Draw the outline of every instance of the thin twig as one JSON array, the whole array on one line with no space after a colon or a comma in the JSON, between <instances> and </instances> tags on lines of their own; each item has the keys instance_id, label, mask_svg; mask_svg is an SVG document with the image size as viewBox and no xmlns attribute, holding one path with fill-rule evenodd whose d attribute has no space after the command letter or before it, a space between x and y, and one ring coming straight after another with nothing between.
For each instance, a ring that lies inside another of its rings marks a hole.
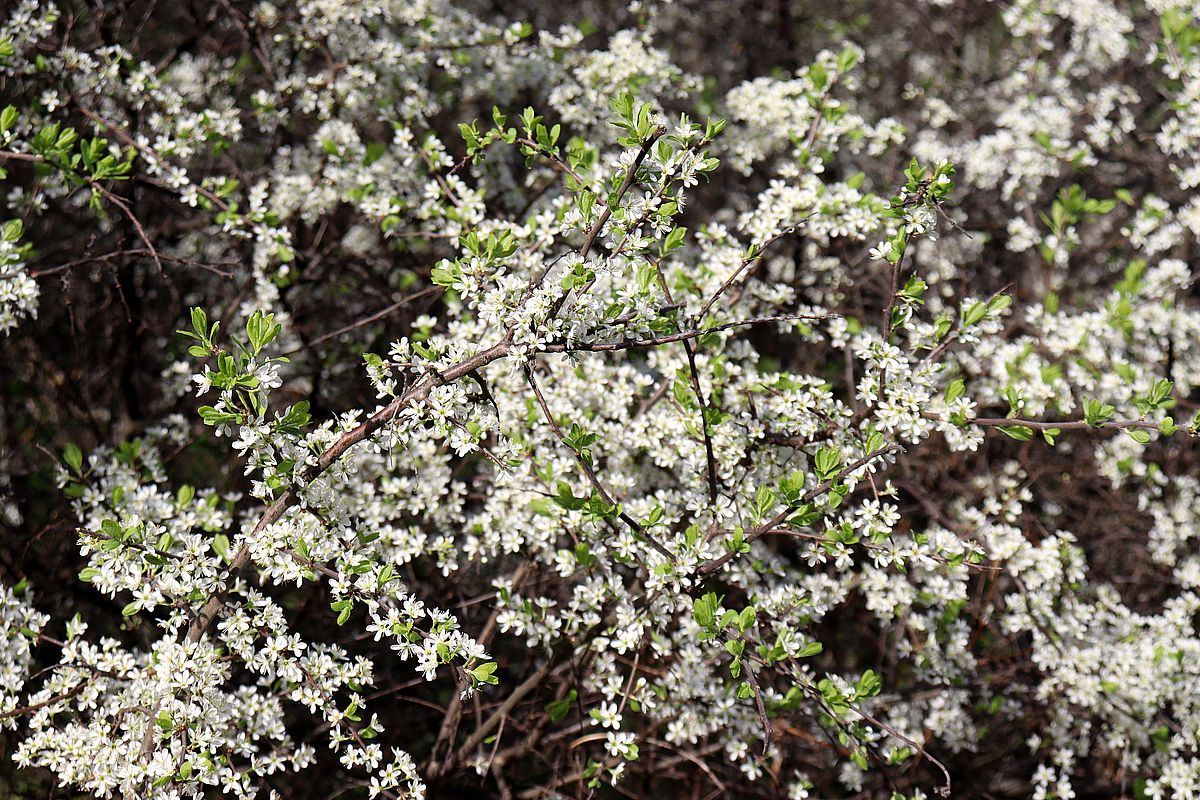
<instances>
[{"instance_id":1,"label":"thin twig","mask_svg":"<svg viewBox=\"0 0 1200 800\"><path fill-rule=\"evenodd\" d=\"M646 540L661 554L670 561L674 561L674 555L661 544L649 532L618 505L599 479L594 470L577 450L568 446L585 476L606 506L618 508L617 515L636 535ZM554 418L535 378L531 367L527 364L524 369L527 381L533 391L538 405L556 437L565 444L566 437L561 427Z\"/></svg>"},{"instance_id":2,"label":"thin twig","mask_svg":"<svg viewBox=\"0 0 1200 800\"><path fill-rule=\"evenodd\" d=\"M405 296L386 307L370 315L317 338L300 347L283 354L290 355L305 350L349 332L365 326L384 318L404 305L426 296L444 291L444 287L438 286L431 286Z\"/></svg>"},{"instance_id":3,"label":"thin twig","mask_svg":"<svg viewBox=\"0 0 1200 800\"><path fill-rule=\"evenodd\" d=\"M540 352L551 353L590 352L613 352L634 349L645 349L697 338L709 333L716 333L735 328L774 322L783 322L799 320L818 320L838 318L838 314L785 314L759 317L727 323L703 329L698 328L678 333L637 340L626 340L618 342L569 344L559 343L547 344L540 348Z\"/></svg>"},{"instance_id":4,"label":"thin twig","mask_svg":"<svg viewBox=\"0 0 1200 800\"><path fill-rule=\"evenodd\" d=\"M773 733L771 724L767 715L760 685L752 667L747 664L744 668L744 673L753 693L760 722L764 730L763 745L763 756L767 754Z\"/></svg>"},{"instance_id":5,"label":"thin twig","mask_svg":"<svg viewBox=\"0 0 1200 800\"><path fill-rule=\"evenodd\" d=\"M615 194L613 205L618 205L633 183L637 172L651 148L660 137L666 133L666 127L660 126L642 143L641 148L626 173L625 178ZM585 260L596 239L611 216L613 211L612 205L605 205L604 209L597 221L589 231L586 236L579 252L580 258Z\"/></svg>"},{"instance_id":6,"label":"thin twig","mask_svg":"<svg viewBox=\"0 0 1200 800\"><path fill-rule=\"evenodd\" d=\"M28 271L30 277L37 278L55 274L96 262L110 262L118 258L152 255L150 250L143 248L132 248L102 254L61 264L44 269ZM159 258L164 261L205 270L223 278L233 278L235 273L219 269L217 264L211 264L197 260L180 257L159 253ZM236 262L218 262L221 266L236 266Z\"/></svg>"},{"instance_id":7,"label":"thin twig","mask_svg":"<svg viewBox=\"0 0 1200 800\"><path fill-rule=\"evenodd\" d=\"M706 477L709 494L709 504L716 509L719 491L718 486L718 470L709 425L708 403L702 388L696 363L694 347L689 339L683 339L682 343L686 354L692 387L698 401L701 420L701 429L706 458ZM655 261L654 265L658 283L669 303L675 303L662 270L660 261Z\"/></svg>"},{"instance_id":8,"label":"thin twig","mask_svg":"<svg viewBox=\"0 0 1200 800\"><path fill-rule=\"evenodd\" d=\"M813 215L809 214L784 229L763 244L753 255L743 259L740 264L726 280L702 306L696 318L697 326L701 323L719 297L732 286L747 267L759 261L771 246L783 238L794 233L800 226Z\"/></svg>"},{"instance_id":9,"label":"thin twig","mask_svg":"<svg viewBox=\"0 0 1200 800\"><path fill-rule=\"evenodd\" d=\"M965 420L965 424L972 424L984 427L1023 427L1035 431L1060 430L1086 430L1115 429L1122 430L1139 429L1149 431L1160 431L1160 424L1152 421L1127 419L1106 421L1095 424L1082 420L1052 421L1043 421L1014 418L988 418L972 417ZM922 416L927 419L938 421L942 420L942 416L929 412L923 412Z\"/></svg>"},{"instance_id":10,"label":"thin twig","mask_svg":"<svg viewBox=\"0 0 1200 800\"><path fill-rule=\"evenodd\" d=\"M86 681L82 681L67 692L55 696L44 701L19 708L0 714L0 720L21 716L32 713L40 709L73 698L90 685Z\"/></svg>"},{"instance_id":11,"label":"thin twig","mask_svg":"<svg viewBox=\"0 0 1200 800\"><path fill-rule=\"evenodd\" d=\"M881 448L856 460L842 469L832 478L816 485L799 498L799 504L806 503L825 493L835 484L848 475L876 459L904 449L898 444L892 444ZM771 519L745 532L744 542L750 543L782 524L794 512L794 508L788 507ZM713 573L735 557L735 553L731 551L705 562L698 567L697 574L704 575ZM713 536L721 531L714 529Z\"/></svg>"}]
</instances>

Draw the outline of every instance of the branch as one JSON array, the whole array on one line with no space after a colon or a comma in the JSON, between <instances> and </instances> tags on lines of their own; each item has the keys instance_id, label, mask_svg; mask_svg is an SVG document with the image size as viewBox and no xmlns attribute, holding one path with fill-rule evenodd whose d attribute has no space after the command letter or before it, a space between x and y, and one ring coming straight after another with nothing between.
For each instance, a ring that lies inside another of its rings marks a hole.
<instances>
[{"instance_id":1,"label":"branch","mask_svg":"<svg viewBox=\"0 0 1200 800\"><path fill-rule=\"evenodd\" d=\"M151 255L151 251L145 248L131 248L102 254L61 264L43 269L28 270L30 278L38 278L73 269L77 267L99 262L111 262L119 258ZM159 253L159 258L164 261L202 269L210 272L222 278L234 278L234 273L220 269L219 266L236 266L237 262L231 261L219 262L212 264L201 261Z\"/></svg>"},{"instance_id":2,"label":"branch","mask_svg":"<svg viewBox=\"0 0 1200 800\"><path fill-rule=\"evenodd\" d=\"M79 173L79 177L95 191L103 196L119 208L133 225L138 236L146 246L146 249L156 264L161 274L163 268L159 255L141 223L131 210L127 202L92 177ZM11 151L0 151L0 158L35 163L52 163L42 156ZM53 166L57 167L64 172L74 171L72 167L67 167L54 163Z\"/></svg>"},{"instance_id":3,"label":"branch","mask_svg":"<svg viewBox=\"0 0 1200 800\"><path fill-rule=\"evenodd\" d=\"M851 463L838 472L833 478L822 482L813 487L800 497L798 502L802 504L810 501L825 493L835 484L848 475L874 460L904 449L898 444L891 444L862 457ZM793 513L794 508L788 507L771 519L749 530L745 535L745 543L751 543L781 525ZM728 552L700 565L697 571L699 575L707 575L715 572L735 557L736 553ZM714 531L714 536L720 531Z\"/></svg>"},{"instance_id":4,"label":"branch","mask_svg":"<svg viewBox=\"0 0 1200 800\"><path fill-rule=\"evenodd\" d=\"M527 381L534 393L537 402L547 422L558 439L565 443L566 437L560 425L556 422L536 381L530 366L526 364L524 369ZM589 482L606 505L611 507L617 505L592 468L575 449L568 446ZM670 561L674 561L674 555L661 544L636 521L623 510L619 510L617 516L637 535L645 539L661 554Z\"/></svg>"},{"instance_id":5,"label":"branch","mask_svg":"<svg viewBox=\"0 0 1200 800\"><path fill-rule=\"evenodd\" d=\"M0 150L0 159L31 162L32 163L44 163L45 159L39 155L13 151Z\"/></svg>"},{"instance_id":6,"label":"branch","mask_svg":"<svg viewBox=\"0 0 1200 800\"><path fill-rule=\"evenodd\" d=\"M692 387L700 407L701 423L701 429L706 457L706 474L709 493L709 502L715 508L717 504L718 490L718 470L711 435L709 429L708 409L709 407L700 382L693 347L688 339L684 339L683 343L687 357Z\"/></svg>"},{"instance_id":7,"label":"branch","mask_svg":"<svg viewBox=\"0 0 1200 800\"><path fill-rule=\"evenodd\" d=\"M641 148L627 171L624 179L616 193L612 204L605 205L604 209L597 221L589 231L586 236L579 252L580 257L585 259L599 234L612 215L613 205L618 205L633 183L637 172L651 148L660 137L666 133L666 127L660 126L642 143Z\"/></svg>"},{"instance_id":8,"label":"branch","mask_svg":"<svg viewBox=\"0 0 1200 800\"><path fill-rule=\"evenodd\" d=\"M1059 430L1140 429L1150 431L1160 431L1159 423L1145 420L1110 420L1094 425L1083 420L1053 421L1041 421L1016 418L986 418L976 417L966 419L966 424L972 424L984 427L1025 427L1034 431ZM927 419L938 421L945 421L943 417L926 411L922 416Z\"/></svg>"},{"instance_id":9,"label":"branch","mask_svg":"<svg viewBox=\"0 0 1200 800\"><path fill-rule=\"evenodd\" d=\"M553 657L548 659L539 669L518 686L513 691L495 712L474 731L457 751L456 761L460 762L466 759L483 741L493 729L504 720L524 697L539 686L555 666L557 660ZM446 763L443 768L448 769L452 763Z\"/></svg>"},{"instance_id":10,"label":"branch","mask_svg":"<svg viewBox=\"0 0 1200 800\"><path fill-rule=\"evenodd\" d=\"M543 346L539 352L550 353L595 352L612 352L636 349L646 349L666 344L698 338L706 334L720 332L731 329L773 322L782 322L798 320L817 320L839 318L841 314L785 314L752 318L723 324L704 329L694 329L678 333L638 340L629 340L605 343L586 343L576 344L554 343Z\"/></svg>"},{"instance_id":11,"label":"branch","mask_svg":"<svg viewBox=\"0 0 1200 800\"><path fill-rule=\"evenodd\" d=\"M709 429L708 404L700 383L695 357L695 351L689 338L682 340L687 359L692 386L700 406L701 426L706 457L707 480L710 506L716 509L719 490L718 470L711 435ZM661 267L661 261L655 261L655 270L658 282L668 302L675 303Z\"/></svg>"},{"instance_id":12,"label":"branch","mask_svg":"<svg viewBox=\"0 0 1200 800\"><path fill-rule=\"evenodd\" d=\"M12 710L4 713L0 713L0 720L21 716L32 713L42 708L73 698L90 685L86 681L82 681L73 688L62 694L50 698L41 702Z\"/></svg>"},{"instance_id":13,"label":"branch","mask_svg":"<svg viewBox=\"0 0 1200 800\"><path fill-rule=\"evenodd\" d=\"M433 388L453 382L473 371L492 363L508 354L512 339L511 334L499 343L441 372L427 377L353 429L344 434L319 456L317 463L307 470L298 485L286 490L268 506L247 539L252 538L267 526L279 520L288 509L297 503L300 489L330 468L347 450L367 438L393 419L401 409L427 398ZM210 597L188 629L186 636L187 641L196 642L205 634L224 604L224 592L219 592ZM250 547L247 541L241 545L231 560L227 572L232 579L250 562Z\"/></svg>"},{"instance_id":14,"label":"branch","mask_svg":"<svg viewBox=\"0 0 1200 800\"><path fill-rule=\"evenodd\" d=\"M760 260L768 249L779 240L795 232L797 228L809 219L813 215L809 214L784 229L767 241L751 256L744 258L740 264L730 276L704 304L701 308L696 318L697 324L702 321L719 297L730 288L747 267Z\"/></svg>"},{"instance_id":15,"label":"branch","mask_svg":"<svg viewBox=\"0 0 1200 800\"><path fill-rule=\"evenodd\" d=\"M499 343L468 358L442 372L434 372L353 429L345 433L318 457L316 464L306 470L297 485L287 489L268 506L253 529L236 551L227 568L225 587L214 592L199 610L186 631L185 640L193 644L201 640L224 607L228 588L237 575L250 564L250 541L267 526L279 520L287 510L298 503L300 489L330 468L347 451L395 418L401 409L426 399L433 389L452 382L507 355L514 335L511 330ZM153 755L158 743L154 733L155 722L153 714L143 739L143 746L140 756L144 760Z\"/></svg>"},{"instance_id":16,"label":"branch","mask_svg":"<svg viewBox=\"0 0 1200 800\"><path fill-rule=\"evenodd\" d=\"M867 713L861 707L851 706L849 707L868 722L876 726L892 736L906 743L922 756L937 766L944 776L944 785L935 790L940 796L949 797L951 789L951 777L945 765L939 760L926 750L924 746L900 732L896 729Z\"/></svg>"},{"instance_id":17,"label":"branch","mask_svg":"<svg viewBox=\"0 0 1200 800\"><path fill-rule=\"evenodd\" d=\"M614 206L618 206L634 182L636 173L655 142L666 133L666 128L660 125L646 140L628 169L622 183L615 194L611 203L607 203L597 221L587 233L579 251L580 260L585 260L601 230L611 217ZM557 317L570 294L569 290L559 296L550 309L546 319L547 323ZM540 286L552 267L560 259L556 259L534 280L533 287Z\"/></svg>"},{"instance_id":18,"label":"branch","mask_svg":"<svg viewBox=\"0 0 1200 800\"><path fill-rule=\"evenodd\" d=\"M302 346L283 354L285 356L309 349L328 340L362 327L384 318L402 306L428 295L444 293L444 287L438 286L431 286L405 296L386 307L370 315L329 333L323 335Z\"/></svg>"},{"instance_id":19,"label":"branch","mask_svg":"<svg viewBox=\"0 0 1200 800\"><path fill-rule=\"evenodd\" d=\"M767 715L760 685L752 667L747 663L744 667L744 674L753 692L760 723L763 728L764 735L763 740L763 755L767 756L771 739L773 735L773 729Z\"/></svg>"},{"instance_id":20,"label":"branch","mask_svg":"<svg viewBox=\"0 0 1200 800\"><path fill-rule=\"evenodd\" d=\"M764 535L781 535L828 544L849 544L833 538L819 534L792 528L776 528L766 531ZM968 569L990 572L1001 572L1004 568L993 565L972 563L968 561L963 561L962 565ZM852 543L869 551L887 551L888 547L864 540ZM943 556L932 554L926 554L927 557L938 563L947 564L951 561Z\"/></svg>"}]
</instances>

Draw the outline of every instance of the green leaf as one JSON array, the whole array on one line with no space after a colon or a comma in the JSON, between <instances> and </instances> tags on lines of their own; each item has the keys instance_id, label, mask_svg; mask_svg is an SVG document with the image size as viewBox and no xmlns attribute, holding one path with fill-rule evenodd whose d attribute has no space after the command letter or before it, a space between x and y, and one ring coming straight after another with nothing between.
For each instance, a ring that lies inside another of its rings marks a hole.
<instances>
[{"instance_id":1,"label":"green leaf","mask_svg":"<svg viewBox=\"0 0 1200 800\"><path fill-rule=\"evenodd\" d=\"M282 326L274 322L275 317L274 313L265 313L259 309L250 317L246 325L246 331L255 356L282 331Z\"/></svg>"},{"instance_id":2,"label":"green leaf","mask_svg":"<svg viewBox=\"0 0 1200 800\"><path fill-rule=\"evenodd\" d=\"M841 452L835 447L821 447L814 458L814 468L822 481L829 480L838 473L842 462Z\"/></svg>"},{"instance_id":3,"label":"green leaf","mask_svg":"<svg viewBox=\"0 0 1200 800\"><path fill-rule=\"evenodd\" d=\"M222 412L211 406L203 406L198 409L198 412L205 424L213 427L233 423L239 419L239 415L228 412Z\"/></svg>"},{"instance_id":4,"label":"green leaf","mask_svg":"<svg viewBox=\"0 0 1200 800\"><path fill-rule=\"evenodd\" d=\"M1160 379L1155 381L1148 394L1148 400L1156 406L1163 404L1170 396L1173 389L1173 382L1167 379Z\"/></svg>"},{"instance_id":5,"label":"green leaf","mask_svg":"<svg viewBox=\"0 0 1200 800\"><path fill-rule=\"evenodd\" d=\"M1033 434L1033 430L1025 426L1006 426L997 426L999 430L1008 436L1019 441L1027 441L1031 439Z\"/></svg>"},{"instance_id":6,"label":"green leaf","mask_svg":"<svg viewBox=\"0 0 1200 800\"><path fill-rule=\"evenodd\" d=\"M278 419L278 427L281 431L298 435L302 429L311 419L309 412L310 405L309 401L299 401L288 409L286 413Z\"/></svg>"},{"instance_id":7,"label":"green leaf","mask_svg":"<svg viewBox=\"0 0 1200 800\"><path fill-rule=\"evenodd\" d=\"M672 229L664 240L662 247L663 255L681 247L682 247L687 230L685 227L678 227Z\"/></svg>"},{"instance_id":8,"label":"green leaf","mask_svg":"<svg viewBox=\"0 0 1200 800\"><path fill-rule=\"evenodd\" d=\"M193 307L190 312L190 320L192 325L193 331L201 337L207 336L208 330L208 319L205 311L199 307Z\"/></svg>"},{"instance_id":9,"label":"green leaf","mask_svg":"<svg viewBox=\"0 0 1200 800\"><path fill-rule=\"evenodd\" d=\"M716 622L716 613L722 598L716 594L710 592L693 601L693 616L698 625L704 628L712 628Z\"/></svg>"},{"instance_id":10,"label":"green leaf","mask_svg":"<svg viewBox=\"0 0 1200 800\"><path fill-rule=\"evenodd\" d=\"M814 88L817 92L821 92L827 84L828 77L827 72L824 67L820 62L815 62L809 67L808 76Z\"/></svg>"},{"instance_id":11,"label":"green leaf","mask_svg":"<svg viewBox=\"0 0 1200 800\"><path fill-rule=\"evenodd\" d=\"M72 443L68 443L64 450L64 460L72 469L76 474L82 474L82 453L79 447Z\"/></svg>"},{"instance_id":12,"label":"green leaf","mask_svg":"<svg viewBox=\"0 0 1200 800\"><path fill-rule=\"evenodd\" d=\"M1106 404L1099 400L1091 399L1084 399L1084 411L1085 421L1091 426L1096 427L1100 427L1114 415L1115 409L1112 405Z\"/></svg>"},{"instance_id":13,"label":"green leaf","mask_svg":"<svg viewBox=\"0 0 1200 800\"><path fill-rule=\"evenodd\" d=\"M572 688L566 696L559 700L553 701L546 706L545 710L551 722L556 723L561 722L568 714L572 705L578 697L578 692Z\"/></svg>"},{"instance_id":14,"label":"green leaf","mask_svg":"<svg viewBox=\"0 0 1200 800\"><path fill-rule=\"evenodd\" d=\"M976 301L969 306L964 308L961 313L962 319L964 326L971 326L982 320L987 315L987 307L981 302Z\"/></svg>"},{"instance_id":15,"label":"green leaf","mask_svg":"<svg viewBox=\"0 0 1200 800\"><path fill-rule=\"evenodd\" d=\"M837 65L839 73L844 73L852 69L857 65L859 58L859 53L855 48L847 47L840 51L837 60Z\"/></svg>"},{"instance_id":16,"label":"green leaf","mask_svg":"<svg viewBox=\"0 0 1200 800\"><path fill-rule=\"evenodd\" d=\"M859 680L856 689L856 697L860 699L874 697L880 692L882 686L882 682L879 676L872 670L868 668L863 674Z\"/></svg>"},{"instance_id":17,"label":"green leaf","mask_svg":"<svg viewBox=\"0 0 1200 800\"><path fill-rule=\"evenodd\" d=\"M0 236L4 241L13 242L17 241L21 236L24 230L23 223L20 219L14 218L6 222L0 230Z\"/></svg>"},{"instance_id":18,"label":"green leaf","mask_svg":"<svg viewBox=\"0 0 1200 800\"><path fill-rule=\"evenodd\" d=\"M1005 294L1000 294L990 300L987 305L987 313L995 313L1009 307L1012 303L1012 296Z\"/></svg>"},{"instance_id":19,"label":"green leaf","mask_svg":"<svg viewBox=\"0 0 1200 800\"><path fill-rule=\"evenodd\" d=\"M582 509L586 503L586 498L578 498L574 496L571 487L565 481L558 481L556 485L557 495L551 499L562 508L570 511L574 511Z\"/></svg>"},{"instance_id":20,"label":"green leaf","mask_svg":"<svg viewBox=\"0 0 1200 800\"><path fill-rule=\"evenodd\" d=\"M947 386L945 391L944 400L947 405L951 404L965 394L965 382L961 379L956 379Z\"/></svg>"},{"instance_id":21,"label":"green leaf","mask_svg":"<svg viewBox=\"0 0 1200 800\"><path fill-rule=\"evenodd\" d=\"M494 673L498 666L496 662L486 662L471 670L470 673L475 679L481 683L494 685L498 683L498 678L495 677Z\"/></svg>"},{"instance_id":22,"label":"green leaf","mask_svg":"<svg viewBox=\"0 0 1200 800\"><path fill-rule=\"evenodd\" d=\"M734 623L735 627L741 632L744 633L752 627L756 619L756 610L754 606L747 606L738 616Z\"/></svg>"},{"instance_id":23,"label":"green leaf","mask_svg":"<svg viewBox=\"0 0 1200 800\"><path fill-rule=\"evenodd\" d=\"M442 262L448 266L442 267L435 267L431 272L431 280L437 285L447 287L452 287L461 279L461 271L458 266L449 262Z\"/></svg>"},{"instance_id":24,"label":"green leaf","mask_svg":"<svg viewBox=\"0 0 1200 800\"><path fill-rule=\"evenodd\" d=\"M775 492L768 486L761 486L756 493L754 505L755 515L755 520L762 520L774 507L776 503Z\"/></svg>"}]
</instances>

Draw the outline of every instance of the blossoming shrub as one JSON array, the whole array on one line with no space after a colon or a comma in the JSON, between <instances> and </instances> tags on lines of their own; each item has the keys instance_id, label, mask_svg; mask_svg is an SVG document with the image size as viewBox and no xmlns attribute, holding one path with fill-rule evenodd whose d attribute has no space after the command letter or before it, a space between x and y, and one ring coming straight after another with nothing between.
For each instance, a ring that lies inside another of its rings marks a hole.
<instances>
[{"instance_id":1,"label":"blossoming shrub","mask_svg":"<svg viewBox=\"0 0 1200 800\"><path fill-rule=\"evenodd\" d=\"M1194 264L1200 224L1200 23L1187 0L986 3L982 0L838 3L508 5L503 19L485 5L424 0L107 4L21 0L0 24L0 165L2 169L0 485L0 706L6 794L135 798L364 797L1196 797L1200 791L1200 491L1195 444L1200 335Z\"/></svg>"}]
</instances>

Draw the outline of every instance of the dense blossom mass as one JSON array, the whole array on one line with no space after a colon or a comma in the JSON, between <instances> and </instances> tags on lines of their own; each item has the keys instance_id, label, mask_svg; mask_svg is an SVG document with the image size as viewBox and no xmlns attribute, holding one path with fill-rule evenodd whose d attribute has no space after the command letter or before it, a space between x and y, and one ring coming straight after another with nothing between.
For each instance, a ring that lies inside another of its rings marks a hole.
<instances>
[{"instance_id":1,"label":"dense blossom mass","mask_svg":"<svg viewBox=\"0 0 1200 800\"><path fill-rule=\"evenodd\" d=\"M1200 297L1200 18L1191 0L927 0L832 3L587 2L573 5L426 0L268 0L209 4L19 0L0 17L0 734L0 795L104 798L521 797L1200 798Z\"/></svg>"}]
</instances>

